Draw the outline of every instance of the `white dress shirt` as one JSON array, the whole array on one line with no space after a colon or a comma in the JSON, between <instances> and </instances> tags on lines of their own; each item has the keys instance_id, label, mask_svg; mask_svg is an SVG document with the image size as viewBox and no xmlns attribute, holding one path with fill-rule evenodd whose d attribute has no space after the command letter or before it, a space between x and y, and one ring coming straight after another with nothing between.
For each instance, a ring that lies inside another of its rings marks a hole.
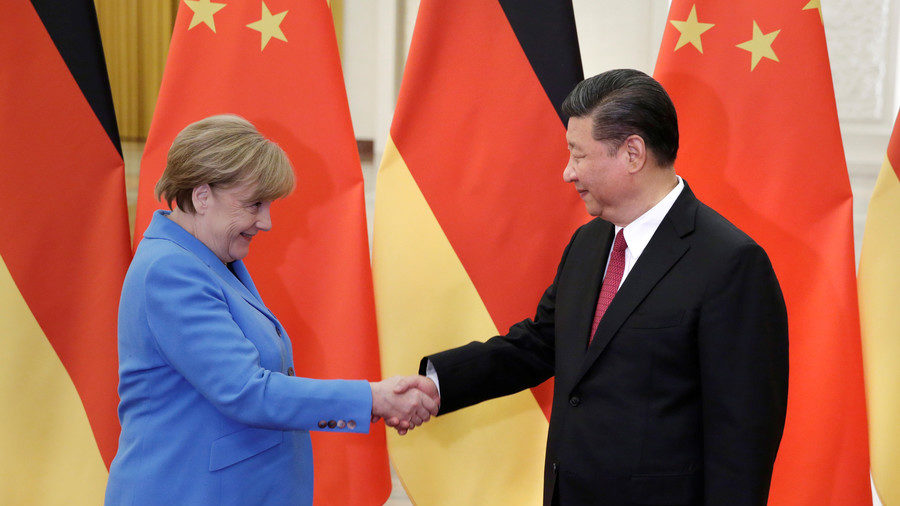
<instances>
[{"instance_id":1,"label":"white dress shirt","mask_svg":"<svg viewBox=\"0 0 900 506\"><path fill-rule=\"evenodd\" d=\"M624 229L623 235L627 246L625 252L625 264L622 277L619 286L623 283L634 265L650 241L656 230L684 188L684 183L680 176L676 176L678 181L675 187L662 199L655 205L625 227L615 226L614 234ZM609 262L609 254L607 260L607 269Z\"/></svg>"}]
</instances>

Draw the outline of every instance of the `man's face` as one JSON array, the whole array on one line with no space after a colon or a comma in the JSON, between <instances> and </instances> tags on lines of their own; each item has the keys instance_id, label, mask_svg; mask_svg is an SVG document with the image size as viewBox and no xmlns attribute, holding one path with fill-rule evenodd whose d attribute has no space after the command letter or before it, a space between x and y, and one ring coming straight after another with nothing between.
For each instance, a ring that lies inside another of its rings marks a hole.
<instances>
[{"instance_id":1,"label":"man's face","mask_svg":"<svg viewBox=\"0 0 900 506\"><path fill-rule=\"evenodd\" d=\"M632 182L628 172L627 150L621 146L614 155L609 154L608 144L592 138L592 119L588 117L571 117L568 122L566 137L570 154L563 176L565 182L572 183L584 202L588 213L612 221L616 218L615 214L618 206L623 202Z\"/></svg>"}]
</instances>

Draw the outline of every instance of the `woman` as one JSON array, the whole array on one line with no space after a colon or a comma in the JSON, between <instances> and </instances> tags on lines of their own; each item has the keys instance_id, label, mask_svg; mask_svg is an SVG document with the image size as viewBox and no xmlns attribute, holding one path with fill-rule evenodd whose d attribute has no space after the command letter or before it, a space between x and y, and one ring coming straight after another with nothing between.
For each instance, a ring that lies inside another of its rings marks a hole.
<instances>
[{"instance_id":1,"label":"woman","mask_svg":"<svg viewBox=\"0 0 900 506\"><path fill-rule=\"evenodd\" d=\"M241 117L226 115L207 118L188 126L177 136L169 152L166 168L156 187L156 197L165 199L172 211L156 211L125 277L119 308L119 416L122 429L117 454L111 466L106 495L106 504L312 504L313 472L309 430L366 433L372 417L383 416L417 425L438 411L435 402L419 390L406 398L392 393L397 378L373 384L362 380L319 380L294 377L291 344L283 327L262 301L241 259L246 256L255 234L271 229L270 210L273 201L289 194L294 186L293 172L285 153Z\"/></svg>"}]
</instances>

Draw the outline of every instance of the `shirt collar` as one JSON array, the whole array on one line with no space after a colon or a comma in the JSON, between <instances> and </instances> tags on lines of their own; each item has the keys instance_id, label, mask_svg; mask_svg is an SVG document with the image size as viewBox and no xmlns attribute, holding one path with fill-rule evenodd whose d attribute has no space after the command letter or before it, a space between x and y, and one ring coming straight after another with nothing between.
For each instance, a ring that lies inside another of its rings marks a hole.
<instances>
[{"instance_id":1,"label":"shirt collar","mask_svg":"<svg viewBox=\"0 0 900 506\"><path fill-rule=\"evenodd\" d=\"M676 176L678 180L677 184L667 195L651 208L624 228L623 234L629 251L635 258L639 257L651 239L659 225L673 205L675 201L685 187L685 183L680 176ZM623 229L623 227L615 226L615 233Z\"/></svg>"}]
</instances>

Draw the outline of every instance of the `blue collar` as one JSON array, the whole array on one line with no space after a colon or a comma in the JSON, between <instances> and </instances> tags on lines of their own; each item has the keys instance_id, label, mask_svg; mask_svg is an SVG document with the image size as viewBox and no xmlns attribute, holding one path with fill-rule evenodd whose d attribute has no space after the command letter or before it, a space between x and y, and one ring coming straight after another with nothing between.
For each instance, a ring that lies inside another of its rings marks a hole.
<instances>
[{"instance_id":1,"label":"blue collar","mask_svg":"<svg viewBox=\"0 0 900 506\"><path fill-rule=\"evenodd\" d=\"M207 246L177 223L168 218L172 211L156 210L153 215L150 223L143 235L144 238L168 240L178 245L195 256L208 266L214 272L242 295L249 302L262 312L274 319L274 315L266 308L243 262L239 260L232 262L233 273Z\"/></svg>"}]
</instances>

